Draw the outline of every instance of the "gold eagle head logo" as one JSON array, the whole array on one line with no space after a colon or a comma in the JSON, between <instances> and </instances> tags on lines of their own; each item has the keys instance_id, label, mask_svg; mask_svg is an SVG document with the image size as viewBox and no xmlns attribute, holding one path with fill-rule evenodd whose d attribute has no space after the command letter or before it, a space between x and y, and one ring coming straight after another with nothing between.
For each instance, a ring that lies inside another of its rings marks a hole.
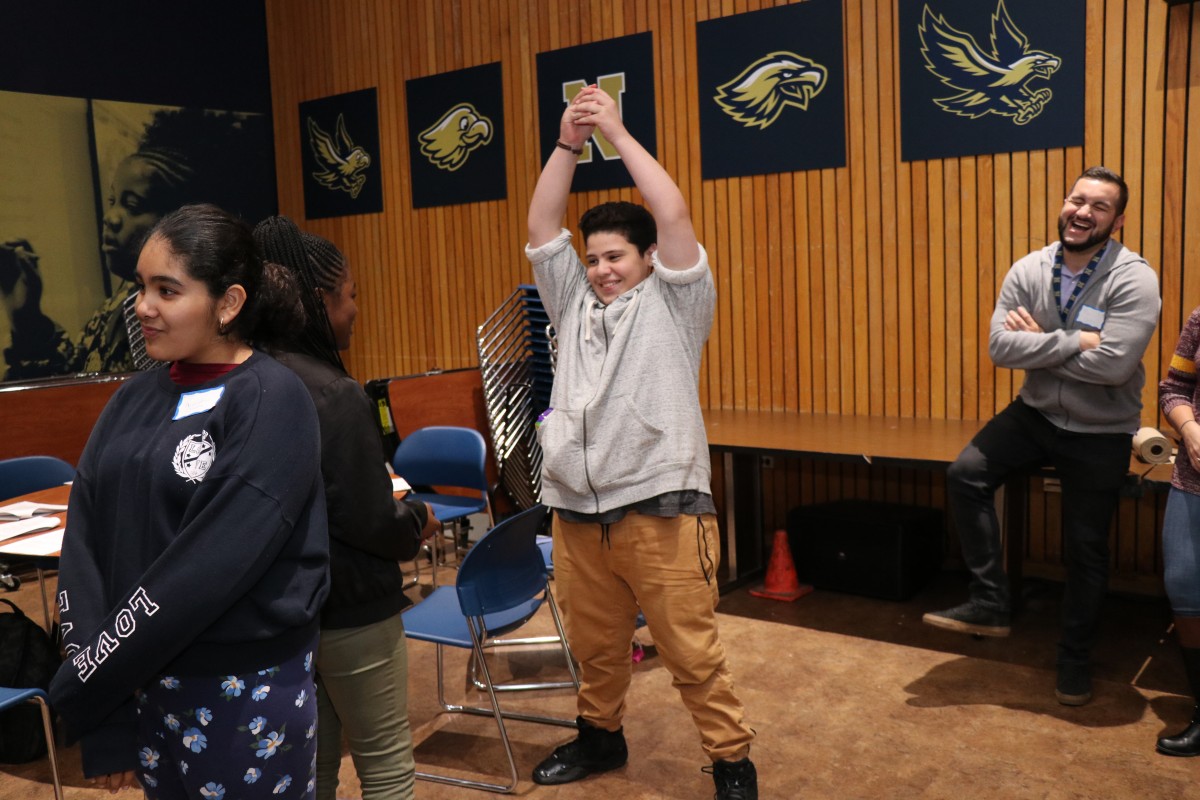
<instances>
[{"instance_id":1,"label":"gold eagle head logo","mask_svg":"<svg viewBox=\"0 0 1200 800\"><path fill-rule=\"evenodd\" d=\"M807 111L809 103L827 84L827 69L806 58L787 51L777 51L757 60L731 81L718 87L714 100L729 116L748 127L765 128L773 123L788 105Z\"/></svg>"},{"instance_id":2,"label":"gold eagle head logo","mask_svg":"<svg viewBox=\"0 0 1200 800\"><path fill-rule=\"evenodd\" d=\"M918 29L926 68L945 85L959 93L955 95L933 99L934 103L949 113L976 119L989 113L1012 118L1016 125L1024 125L1040 114L1053 97L1048 87L1031 89L1029 83L1036 79L1046 80L1061 67L1061 59L1044 51L1031 49L1028 37L1016 27L1002 0L998 0L996 10L991 19L990 49L983 49L969 33L956 29L926 5Z\"/></svg>"},{"instance_id":3,"label":"gold eagle head logo","mask_svg":"<svg viewBox=\"0 0 1200 800\"><path fill-rule=\"evenodd\" d=\"M310 116L307 121L310 146L320 170L312 173L312 177L328 189L346 191L356 199L367 179L363 173L371 165L371 159L364 149L355 145L348 135L343 115L339 113L336 124L336 134L332 135L322 130Z\"/></svg>"},{"instance_id":4,"label":"gold eagle head logo","mask_svg":"<svg viewBox=\"0 0 1200 800\"><path fill-rule=\"evenodd\" d=\"M472 151L491 142L493 131L493 123L483 116L469 103L461 103L448 111L433 125L418 135L421 153L438 168L453 171L459 169L466 161Z\"/></svg>"}]
</instances>

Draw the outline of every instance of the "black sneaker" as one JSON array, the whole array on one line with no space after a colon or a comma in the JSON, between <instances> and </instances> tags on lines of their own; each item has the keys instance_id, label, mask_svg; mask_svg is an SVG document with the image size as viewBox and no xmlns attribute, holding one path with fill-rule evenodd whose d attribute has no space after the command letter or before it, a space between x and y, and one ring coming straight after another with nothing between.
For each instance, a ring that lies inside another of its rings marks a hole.
<instances>
[{"instance_id":1,"label":"black sneaker","mask_svg":"<svg viewBox=\"0 0 1200 800\"><path fill-rule=\"evenodd\" d=\"M1061 704L1071 706L1081 706L1089 702L1092 697L1092 685L1090 669L1087 665L1079 664L1060 664L1058 667L1056 693L1056 698Z\"/></svg>"},{"instance_id":2,"label":"black sneaker","mask_svg":"<svg viewBox=\"0 0 1200 800\"><path fill-rule=\"evenodd\" d=\"M534 769L532 776L534 782L541 785L557 785L577 781L592 774L617 769L626 763L628 754L622 728L612 732L593 726L577 716L578 738L557 748Z\"/></svg>"},{"instance_id":3,"label":"black sneaker","mask_svg":"<svg viewBox=\"0 0 1200 800\"><path fill-rule=\"evenodd\" d=\"M748 757L737 761L720 760L713 762L712 767L702 767L702 771L712 773L716 789L714 800L757 800L757 773L753 763Z\"/></svg>"},{"instance_id":4,"label":"black sneaker","mask_svg":"<svg viewBox=\"0 0 1200 800\"><path fill-rule=\"evenodd\" d=\"M932 626L957 632L994 637L1006 637L1010 635L1010 614L1006 611L996 611L984 608L972 601L967 602L944 611L923 614L923 622Z\"/></svg>"}]
</instances>

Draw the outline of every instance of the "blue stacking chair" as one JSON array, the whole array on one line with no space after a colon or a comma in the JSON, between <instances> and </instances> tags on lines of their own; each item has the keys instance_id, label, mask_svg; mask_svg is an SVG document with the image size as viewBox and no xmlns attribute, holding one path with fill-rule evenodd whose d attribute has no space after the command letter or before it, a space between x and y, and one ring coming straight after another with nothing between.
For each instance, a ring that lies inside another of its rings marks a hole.
<instances>
[{"instance_id":1,"label":"blue stacking chair","mask_svg":"<svg viewBox=\"0 0 1200 800\"><path fill-rule=\"evenodd\" d=\"M64 796L59 772L51 714L46 694L41 688L18 688L0 687L0 711L6 710L25 703L33 703L39 706L41 713L46 740L53 784L56 800L63 800Z\"/></svg>"},{"instance_id":2,"label":"blue stacking chair","mask_svg":"<svg viewBox=\"0 0 1200 800\"><path fill-rule=\"evenodd\" d=\"M494 523L488 495L488 482L486 474L486 444L482 435L474 429L454 426L431 426L416 430L402 440L393 457L393 470L413 487L435 487L471 490L470 496L414 491L410 496L430 505L439 521L455 530L461 522L473 513L486 513L489 527ZM433 552L433 582L437 585L438 554Z\"/></svg>"},{"instance_id":3,"label":"blue stacking chair","mask_svg":"<svg viewBox=\"0 0 1200 800\"><path fill-rule=\"evenodd\" d=\"M32 492L59 486L74 479L75 469L67 462L51 456L27 456L0 460L0 502Z\"/></svg>"},{"instance_id":4,"label":"blue stacking chair","mask_svg":"<svg viewBox=\"0 0 1200 800\"><path fill-rule=\"evenodd\" d=\"M569 644L563 645L563 640L556 636L536 636L511 639L501 638L492 638L484 643L485 649L511 646L552 645L566 646L569 654ZM492 685L497 692L573 688L578 689L578 682L566 681L546 681L542 682L511 682ZM543 558L543 562L548 575L552 580L554 573L552 554L552 536L539 534L536 538L536 544ZM470 676L475 686L481 690L487 689L478 675L477 662L472 659Z\"/></svg>"},{"instance_id":5,"label":"blue stacking chair","mask_svg":"<svg viewBox=\"0 0 1200 800\"><path fill-rule=\"evenodd\" d=\"M75 478L75 468L65 461L51 456L26 456L0 460L0 502L33 492L60 486ZM44 571L57 569L57 558L39 558L34 561L42 597L43 610L48 631L51 626L49 602L45 592Z\"/></svg>"},{"instance_id":6,"label":"blue stacking chair","mask_svg":"<svg viewBox=\"0 0 1200 800\"><path fill-rule=\"evenodd\" d=\"M489 637L518 629L534 616L543 603L549 606L573 685L578 689L578 676L565 644L565 636L558 610L548 589L548 576L536 538L549 510L539 504L495 525L467 552L459 568L455 587L437 587L429 596L403 613L406 638L436 643L438 699L444 712L494 717L509 764L510 781L506 784L474 780L418 771L417 777L425 780L498 792L511 792L518 784L518 772L504 722L506 718L575 728L575 720L501 710L486 659L484 646ZM470 649L490 700L490 707L474 707L446 702L443 651L446 646Z\"/></svg>"}]
</instances>

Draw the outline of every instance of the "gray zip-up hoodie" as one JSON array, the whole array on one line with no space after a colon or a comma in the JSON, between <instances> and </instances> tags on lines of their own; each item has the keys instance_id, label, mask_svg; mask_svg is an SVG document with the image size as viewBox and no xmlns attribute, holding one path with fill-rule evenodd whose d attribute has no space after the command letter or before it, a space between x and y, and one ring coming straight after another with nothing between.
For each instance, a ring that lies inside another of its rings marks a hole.
<instances>
[{"instance_id":1,"label":"gray zip-up hoodie","mask_svg":"<svg viewBox=\"0 0 1200 800\"><path fill-rule=\"evenodd\" d=\"M1063 324L1053 289L1052 270L1059 242L1035 251L1017 261L1006 275L990 326L989 353L996 366L1027 371L1019 396L1059 428L1080 433L1132 433L1140 426L1141 394L1145 379L1142 357L1157 324L1161 304L1157 276L1142 257L1110 239L1107 249ZM1042 333L1005 331L1004 324L1006 313L1023 305L1042 328ZM1079 348L1080 331L1100 331L1101 346L1082 353Z\"/></svg>"},{"instance_id":2,"label":"gray zip-up hoodie","mask_svg":"<svg viewBox=\"0 0 1200 800\"><path fill-rule=\"evenodd\" d=\"M586 278L585 267L571 244L571 234L565 228L556 239L538 248L527 248L541 297L556 332L558 353L550 406L536 432L543 451L541 500L548 506L583 513L600 513L670 492L688 490L711 493L709 452L698 396L699 368L704 344L710 332L715 306L715 287L704 249L697 265L679 272L662 267L655 253L653 270L647 279L606 306L598 300Z\"/></svg>"}]
</instances>

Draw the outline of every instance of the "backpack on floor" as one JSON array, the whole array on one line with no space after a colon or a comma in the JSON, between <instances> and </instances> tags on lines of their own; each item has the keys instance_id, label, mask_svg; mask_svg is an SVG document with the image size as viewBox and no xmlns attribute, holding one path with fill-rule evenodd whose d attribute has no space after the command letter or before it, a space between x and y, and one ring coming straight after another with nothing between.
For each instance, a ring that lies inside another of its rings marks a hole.
<instances>
[{"instance_id":1,"label":"backpack on floor","mask_svg":"<svg viewBox=\"0 0 1200 800\"><path fill-rule=\"evenodd\" d=\"M11 607L11 612L0 606L0 686L11 688L36 688L47 689L61 662L59 653L48 633L24 614L22 610L9 600L0 598L0 602ZM40 709L36 704L27 703L0 712L0 763L22 763L36 760L48 751Z\"/></svg>"}]
</instances>

